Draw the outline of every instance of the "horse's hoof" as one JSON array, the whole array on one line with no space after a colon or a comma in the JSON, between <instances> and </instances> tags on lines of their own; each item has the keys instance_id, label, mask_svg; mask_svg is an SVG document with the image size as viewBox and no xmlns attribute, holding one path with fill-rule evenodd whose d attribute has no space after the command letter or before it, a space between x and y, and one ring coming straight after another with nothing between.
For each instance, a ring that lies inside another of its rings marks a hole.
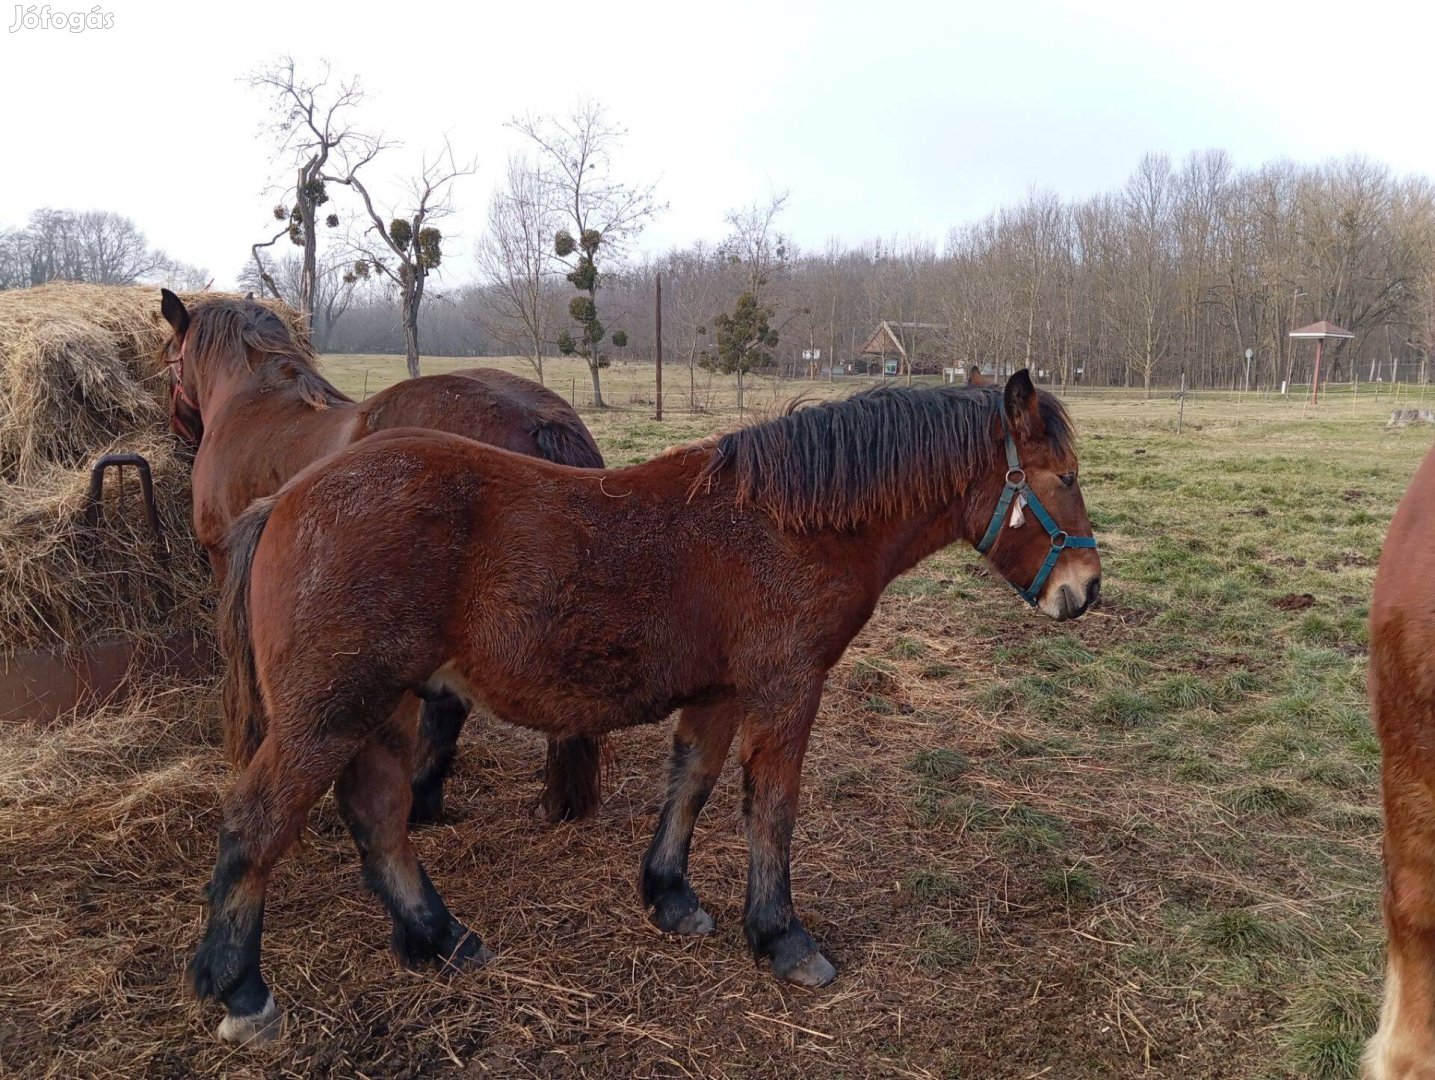
<instances>
[{"instance_id":1,"label":"horse's hoof","mask_svg":"<svg viewBox=\"0 0 1435 1080\"><path fill-rule=\"evenodd\" d=\"M651 920L656 927L666 933L701 936L711 934L715 929L715 919L697 904L695 898L690 893L685 903L681 899L675 903L662 896L653 906ZM666 894L670 899L674 894Z\"/></svg>"},{"instance_id":2,"label":"horse's hoof","mask_svg":"<svg viewBox=\"0 0 1435 1080\"><path fill-rule=\"evenodd\" d=\"M496 953L484 946L475 933L467 932L449 957L441 962L444 970L457 973L475 970L495 958Z\"/></svg>"},{"instance_id":3,"label":"horse's hoof","mask_svg":"<svg viewBox=\"0 0 1435 1080\"><path fill-rule=\"evenodd\" d=\"M817 988L827 985L835 979L837 972L833 965L819 952L814 952L787 970L776 972L779 977L794 984L810 988Z\"/></svg>"},{"instance_id":4,"label":"horse's hoof","mask_svg":"<svg viewBox=\"0 0 1435 1080\"><path fill-rule=\"evenodd\" d=\"M273 1041L280 1036L282 1029L282 1017L271 994L260 1012L245 1016L228 1014L217 1028L217 1037L222 1042L238 1045L256 1046Z\"/></svg>"},{"instance_id":5,"label":"horse's hoof","mask_svg":"<svg viewBox=\"0 0 1435 1080\"><path fill-rule=\"evenodd\" d=\"M672 928L670 932L677 934L702 936L712 934L715 929L715 919L701 907L683 915Z\"/></svg>"}]
</instances>

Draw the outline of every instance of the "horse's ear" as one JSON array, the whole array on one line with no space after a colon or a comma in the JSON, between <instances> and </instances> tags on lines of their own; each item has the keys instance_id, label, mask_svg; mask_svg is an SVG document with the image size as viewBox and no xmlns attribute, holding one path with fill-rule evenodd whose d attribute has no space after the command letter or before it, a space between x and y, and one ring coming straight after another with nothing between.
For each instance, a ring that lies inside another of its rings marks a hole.
<instances>
[{"instance_id":1,"label":"horse's ear","mask_svg":"<svg viewBox=\"0 0 1435 1080\"><path fill-rule=\"evenodd\" d=\"M1009 422L1013 430L1030 439L1038 437L1044 430L1038 398L1038 394L1027 369L1023 368L1014 373L1009 379L1004 389L1004 405Z\"/></svg>"},{"instance_id":2,"label":"horse's ear","mask_svg":"<svg viewBox=\"0 0 1435 1080\"><path fill-rule=\"evenodd\" d=\"M161 292L162 296L161 310L163 316L170 325L177 337L182 338L187 332L190 321L190 316L181 299L174 293L167 289L162 288Z\"/></svg>"},{"instance_id":3,"label":"horse's ear","mask_svg":"<svg viewBox=\"0 0 1435 1080\"><path fill-rule=\"evenodd\" d=\"M246 293L245 298L246 302L251 302L255 301L255 294L252 290Z\"/></svg>"}]
</instances>

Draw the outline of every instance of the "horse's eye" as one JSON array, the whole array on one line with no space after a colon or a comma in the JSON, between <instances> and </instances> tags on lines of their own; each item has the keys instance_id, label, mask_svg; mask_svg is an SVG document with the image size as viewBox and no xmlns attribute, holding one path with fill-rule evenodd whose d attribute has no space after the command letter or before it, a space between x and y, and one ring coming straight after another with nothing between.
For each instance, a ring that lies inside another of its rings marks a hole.
<instances>
[{"instance_id":1,"label":"horse's eye","mask_svg":"<svg viewBox=\"0 0 1435 1080\"><path fill-rule=\"evenodd\" d=\"M1060 475L1059 479L1068 488L1073 486L1076 480L1076 473L1072 471Z\"/></svg>"}]
</instances>

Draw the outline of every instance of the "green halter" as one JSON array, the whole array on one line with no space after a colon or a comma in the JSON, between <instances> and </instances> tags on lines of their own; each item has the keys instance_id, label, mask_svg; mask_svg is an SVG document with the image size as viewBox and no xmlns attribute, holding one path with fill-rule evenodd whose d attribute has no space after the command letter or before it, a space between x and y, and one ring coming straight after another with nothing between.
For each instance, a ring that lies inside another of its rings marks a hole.
<instances>
[{"instance_id":1,"label":"green halter","mask_svg":"<svg viewBox=\"0 0 1435 1080\"><path fill-rule=\"evenodd\" d=\"M1046 510L1035 493L1028 485L1005 414L1002 418L1005 440L1005 450L1008 467L1003 490L984 536L976 546L978 553L985 554L991 549L1000 533L1014 499L1020 494L1028 507L1051 539L1050 551L1030 586L1024 589L1012 582L1013 587L1030 606L1037 607L1039 594L1063 552L1069 548L1094 549L1098 546L1094 536L1072 536L1060 528Z\"/></svg>"}]
</instances>

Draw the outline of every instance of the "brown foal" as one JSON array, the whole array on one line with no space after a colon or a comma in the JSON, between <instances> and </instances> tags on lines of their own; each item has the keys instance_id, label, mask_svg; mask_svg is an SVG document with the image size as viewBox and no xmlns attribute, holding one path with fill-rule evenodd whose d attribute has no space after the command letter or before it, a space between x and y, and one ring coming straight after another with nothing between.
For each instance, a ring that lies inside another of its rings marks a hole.
<instances>
[{"instance_id":1,"label":"brown foal","mask_svg":"<svg viewBox=\"0 0 1435 1080\"><path fill-rule=\"evenodd\" d=\"M992 567L1051 618L1077 617L1098 597L1100 564L1077 479L1071 427L1063 408L1020 372L1000 388L883 388L815 406L631 468L607 471L564 468L434 432L396 431L366 440L314 466L240 517L230 537L231 571L222 602L221 637L235 691L226 708L227 749L242 771L224 809L207 931L190 968L196 992L227 1006L219 1037L242 1042L276 1034L279 1015L259 969L265 883L317 800L332 784L361 855L365 878L393 917L393 948L402 963L466 968L488 956L478 937L450 914L417 859L404 830L415 720L397 706L409 695L449 690L507 720L564 739L659 721L679 710L665 804L641 870L640 895L653 923L672 934L706 934L715 928L688 879L688 853L695 823L734 740L742 769L750 858L743 929L752 950L781 978L810 987L829 983L836 971L797 916L791 895L789 857L803 757L827 672L868 619L890 580L957 539L979 545Z\"/></svg>"}]
</instances>

